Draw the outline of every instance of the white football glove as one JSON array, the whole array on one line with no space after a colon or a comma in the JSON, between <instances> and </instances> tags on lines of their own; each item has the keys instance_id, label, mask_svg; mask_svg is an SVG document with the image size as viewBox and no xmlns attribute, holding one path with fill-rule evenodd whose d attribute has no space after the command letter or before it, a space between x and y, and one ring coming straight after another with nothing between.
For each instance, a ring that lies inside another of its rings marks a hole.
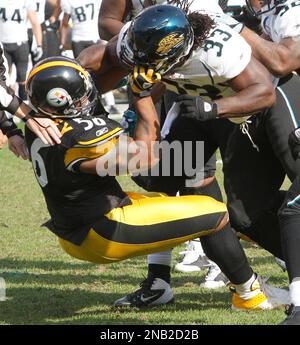
<instances>
[{"instance_id":1,"label":"white football glove","mask_svg":"<svg viewBox=\"0 0 300 345\"><path fill-rule=\"evenodd\" d=\"M42 46L37 46L33 52L33 56L34 62L38 62L41 58L43 54L43 50Z\"/></svg>"}]
</instances>

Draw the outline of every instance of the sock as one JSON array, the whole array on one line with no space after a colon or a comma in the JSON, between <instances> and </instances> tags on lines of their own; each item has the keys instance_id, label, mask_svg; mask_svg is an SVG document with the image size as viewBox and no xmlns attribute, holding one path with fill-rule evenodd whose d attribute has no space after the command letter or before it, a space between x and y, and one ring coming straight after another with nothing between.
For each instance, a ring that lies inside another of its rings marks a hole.
<instances>
[{"instance_id":1,"label":"sock","mask_svg":"<svg viewBox=\"0 0 300 345\"><path fill-rule=\"evenodd\" d=\"M171 258L172 260L171 254L172 250L165 250L167 251L151 254L149 254L147 258L148 260L148 264L155 264L171 266Z\"/></svg>"},{"instance_id":2,"label":"sock","mask_svg":"<svg viewBox=\"0 0 300 345\"><path fill-rule=\"evenodd\" d=\"M300 277L296 277L298 278L294 278L292 282L291 282L289 286L291 302L293 304L296 306L300 306Z\"/></svg>"},{"instance_id":3,"label":"sock","mask_svg":"<svg viewBox=\"0 0 300 345\"><path fill-rule=\"evenodd\" d=\"M154 277L160 278L164 280L168 283L170 283L171 276L170 271L171 273L171 254L172 250L168 250L166 251L152 254L148 255L148 278L151 278L150 279Z\"/></svg>"},{"instance_id":4,"label":"sock","mask_svg":"<svg viewBox=\"0 0 300 345\"><path fill-rule=\"evenodd\" d=\"M248 295L251 291L251 287L256 278L256 276L257 275L253 274L250 279L249 279L245 282L244 283L235 285L236 291L240 296L241 297L245 296L246 293Z\"/></svg>"},{"instance_id":5,"label":"sock","mask_svg":"<svg viewBox=\"0 0 300 345\"><path fill-rule=\"evenodd\" d=\"M166 265L154 264L149 264L148 267L148 277L149 279L158 278L162 279L168 283L170 284L171 277L170 270L171 272L171 267Z\"/></svg>"}]
</instances>

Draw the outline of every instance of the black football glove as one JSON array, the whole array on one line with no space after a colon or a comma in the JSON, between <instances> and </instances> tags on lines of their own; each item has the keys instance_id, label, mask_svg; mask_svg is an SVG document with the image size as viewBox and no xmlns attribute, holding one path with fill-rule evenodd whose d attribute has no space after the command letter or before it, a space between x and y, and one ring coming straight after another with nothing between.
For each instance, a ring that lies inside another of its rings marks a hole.
<instances>
[{"instance_id":1,"label":"black football glove","mask_svg":"<svg viewBox=\"0 0 300 345\"><path fill-rule=\"evenodd\" d=\"M217 118L218 112L217 105L216 103L212 103L205 101L200 97L191 96L187 95L180 95L176 101L180 107L180 115L186 117L200 121L213 120Z\"/></svg>"},{"instance_id":2,"label":"black football glove","mask_svg":"<svg viewBox=\"0 0 300 345\"><path fill-rule=\"evenodd\" d=\"M300 127L290 133L288 142L289 144L290 149L292 153L292 155L295 160L299 158L300 158Z\"/></svg>"},{"instance_id":3,"label":"black football glove","mask_svg":"<svg viewBox=\"0 0 300 345\"><path fill-rule=\"evenodd\" d=\"M153 85L161 81L161 75L153 70L153 69L142 67L144 66L135 66L133 71L130 75L129 81L133 94L137 97L145 97L150 96Z\"/></svg>"}]
</instances>

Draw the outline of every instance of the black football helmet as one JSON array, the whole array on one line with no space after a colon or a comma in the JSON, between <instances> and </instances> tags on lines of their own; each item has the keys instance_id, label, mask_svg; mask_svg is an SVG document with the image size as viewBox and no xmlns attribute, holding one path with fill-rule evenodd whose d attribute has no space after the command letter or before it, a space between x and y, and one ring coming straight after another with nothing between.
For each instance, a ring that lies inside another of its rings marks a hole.
<instances>
[{"instance_id":1,"label":"black football helmet","mask_svg":"<svg viewBox=\"0 0 300 345\"><path fill-rule=\"evenodd\" d=\"M251 14L252 14L255 16L261 16L261 15L269 12L276 8L276 6L285 2L287 0L266 0L262 1L262 5L261 9L255 9L255 7L253 5L251 0L246 0L246 4Z\"/></svg>"},{"instance_id":2,"label":"black football helmet","mask_svg":"<svg viewBox=\"0 0 300 345\"><path fill-rule=\"evenodd\" d=\"M124 36L121 45L121 59L123 55L130 58L126 60L132 60L131 65L139 65L151 68L163 75L189 55L194 42L194 37L193 30L190 24L186 13L176 6L168 5L155 5L145 9L132 21Z\"/></svg>"},{"instance_id":3,"label":"black football helmet","mask_svg":"<svg viewBox=\"0 0 300 345\"><path fill-rule=\"evenodd\" d=\"M83 69L75 60L61 56L44 59L34 66L29 75L26 82L26 88L31 104L37 109L39 113L52 118L66 118L83 117L92 114L99 101L99 95L88 72Z\"/></svg>"}]
</instances>

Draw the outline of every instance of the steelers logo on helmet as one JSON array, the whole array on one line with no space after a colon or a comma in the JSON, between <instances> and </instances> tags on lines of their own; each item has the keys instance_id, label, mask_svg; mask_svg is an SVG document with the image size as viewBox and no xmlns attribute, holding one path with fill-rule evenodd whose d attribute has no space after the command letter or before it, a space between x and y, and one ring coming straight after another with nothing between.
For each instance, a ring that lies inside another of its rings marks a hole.
<instances>
[{"instance_id":1,"label":"steelers logo on helmet","mask_svg":"<svg viewBox=\"0 0 300 345\"><path fill-rule=\"evenodd\" d=\"M48 93L46 97L49 104L51 106L59 108L65 106L68 102L70 98L69 94L68 93L65 89L61 88L52 88Z\"/></svg>"},{"instance_id":2,"label":"steelers logo on helmet","mask_svg":"<svg viewBox=\"0 0 300 345\"><path fill-rule=\"evenodd\" d=\"M105 111L100 101L98 93L88 72L83 69L75 60L64 57L51 57L41 61L39 64L35 65L29 74L26 82L26 86L31 104L37 109L39 113L52 118L70 118L90 116L96 108L101 113Z\"/></svg>"}]
</instances>

